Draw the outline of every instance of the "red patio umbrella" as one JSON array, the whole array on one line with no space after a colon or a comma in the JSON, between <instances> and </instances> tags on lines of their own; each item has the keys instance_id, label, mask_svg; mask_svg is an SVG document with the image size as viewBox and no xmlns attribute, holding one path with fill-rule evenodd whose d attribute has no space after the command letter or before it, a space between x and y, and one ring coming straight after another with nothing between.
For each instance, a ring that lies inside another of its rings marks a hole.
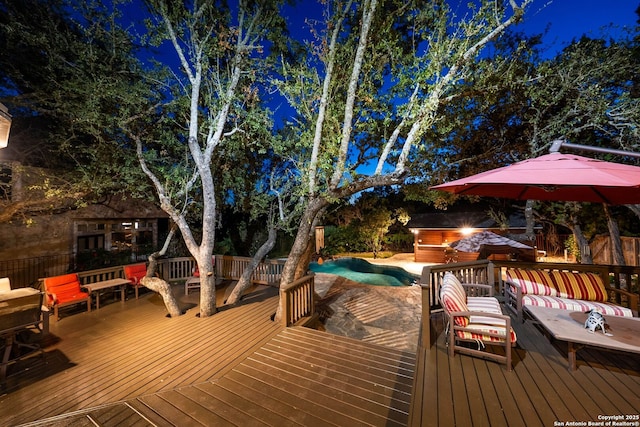
<instances>
[{"instance_id":1,"label":"red patio umbrella","mask_svg":"<svg viewBox=\"0 0 640 427\"><path fill-rule=\"evenodd\" d=\"M488 171L450 182L431 187L431 189L440 190L462 195L474 195L526 200L573 201L618 204L640 204L640 167L598 160L571 154L555 152L515 163L511 165Z\"/></svg>"}]
</instances>

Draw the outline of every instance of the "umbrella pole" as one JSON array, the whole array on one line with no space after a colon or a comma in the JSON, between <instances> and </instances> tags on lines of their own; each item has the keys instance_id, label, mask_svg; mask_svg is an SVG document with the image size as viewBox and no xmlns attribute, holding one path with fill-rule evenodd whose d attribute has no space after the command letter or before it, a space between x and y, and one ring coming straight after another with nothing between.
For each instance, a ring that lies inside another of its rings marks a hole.
<instances>
[{"instance_id":1,"label":"umbrella pole","mask_svg":"<svg viewBox=\"0 0 640 427\"><path fill-rule=\"evenodd\" d=\"M589 146L577 144L569 143L565 140L554 140L549 150L549 153L558 153L562 147L573 149L588 151L598 152L602 153L633 157L640 158L640 153L622 150L600 147Z\"/></svg>"}]
</instances>

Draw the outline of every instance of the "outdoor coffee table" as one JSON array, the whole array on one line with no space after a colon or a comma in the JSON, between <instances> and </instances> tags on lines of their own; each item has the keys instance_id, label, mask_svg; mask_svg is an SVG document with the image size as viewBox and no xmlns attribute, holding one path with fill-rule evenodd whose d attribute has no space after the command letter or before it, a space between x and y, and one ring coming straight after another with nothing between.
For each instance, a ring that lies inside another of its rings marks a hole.
<instances>
[{"instance_id":1,"label":"outdoor coffee table","mask_svg":"<svg viewBox=\"0 0 640 427\"><path fill-rule=\"evenodd\" d=\"M114 288L119 288L121 295L121 301L125 300L126 285L130 283L128 279L119 278L102 281L83 285L81 287L86 288L92 295L95 291L96 297L96 309L99 309L100 291L105 289Z\"/></svg>"},{"instance_id":2,"label":"outdoor coffee table","mask_svg":"<svg viewBox=\"0 0 640 427\"><path fill-rule=\"evenodd\" d=\"M534 306L526 306L525 310L555 339L568 342L568 358L569 370L576 371L576 352L586 346L609 350L636 353L640 353L640 318L636 318L616 316L605 316L606 324L606 332L613 336L607 336L599 329L593 333L583 326L588 316L585 312L575 312L559 309Z\"/></svg>"}]
</instances>

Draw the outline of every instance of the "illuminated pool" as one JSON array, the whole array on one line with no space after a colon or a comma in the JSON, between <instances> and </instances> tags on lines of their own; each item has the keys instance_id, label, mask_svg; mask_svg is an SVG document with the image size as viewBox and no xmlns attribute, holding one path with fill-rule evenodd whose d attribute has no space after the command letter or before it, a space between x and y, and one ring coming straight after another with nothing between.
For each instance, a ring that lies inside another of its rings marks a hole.
<instances>
[{"instance_id":1,"label":"illuminated pool","mask_svg":"<svg viewBox=\"0 0 640 427\"><path fill-rule=\"evenodd\" d=\"M339 275L353 281L372 285L385 286L409 286L418 281L419 276L410 273L399 267L375 265L370 263L365 260L357 258L341 258L336 260L326 261L320 264L314 262L310 264L310 270L314 272L325 273Z\"/></svg>"}]
</instances>

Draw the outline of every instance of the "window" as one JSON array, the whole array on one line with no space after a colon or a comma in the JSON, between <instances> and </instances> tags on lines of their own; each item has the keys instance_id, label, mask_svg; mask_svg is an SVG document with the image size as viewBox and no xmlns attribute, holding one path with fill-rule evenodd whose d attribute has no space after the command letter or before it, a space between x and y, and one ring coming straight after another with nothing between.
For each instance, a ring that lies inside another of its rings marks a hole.
<instances>
[{"instance_id":1,"label":"window","mask_svg":"<svg viewBox=\"0 0 640 427\"><path fill-rule=\"evenodd\" d=\"M90 235L86 236L78 236L77 241L78 252L85 252L95 250L104 249L104 235Z\"/></svg>"}]
</instances>

